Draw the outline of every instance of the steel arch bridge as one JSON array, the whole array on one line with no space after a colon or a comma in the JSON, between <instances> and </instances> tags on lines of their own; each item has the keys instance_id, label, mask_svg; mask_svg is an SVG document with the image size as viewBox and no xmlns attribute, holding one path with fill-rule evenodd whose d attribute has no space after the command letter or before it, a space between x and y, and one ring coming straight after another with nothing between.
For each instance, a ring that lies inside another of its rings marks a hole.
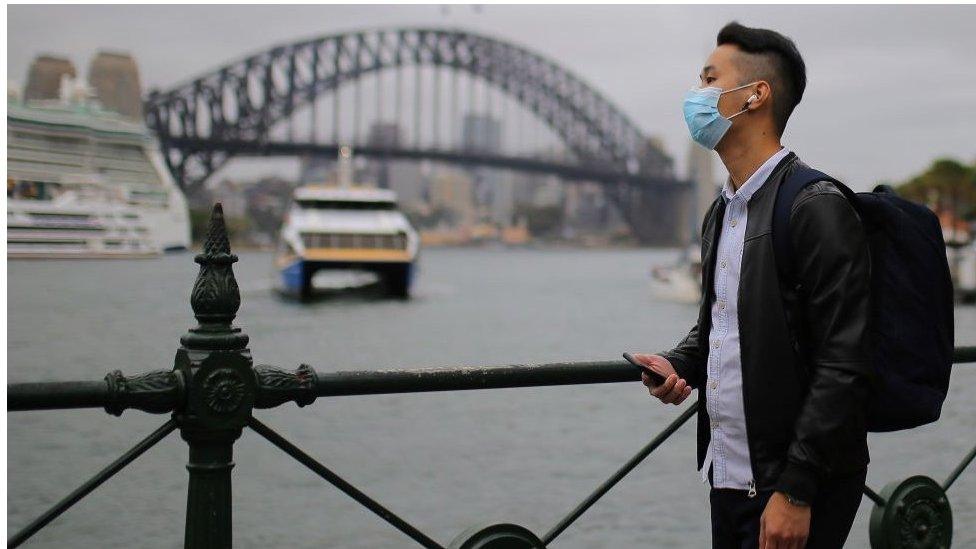
<instances>
[{"instance_id":1,"label":"steel arch bridge","mask_svg":"<svg viewBox=\"0 0 976 549\"><path fill-rule=\"evenodd\" d=\"M332 95L335 111L339 112L339 89L385 70L416 66L419 87L420 66L465 74L499 90L544 123L574 156L572 161L559 161L451 147L396 144L353 144L358 155L391 158L416 158L554 174L568 180L599 181L639 238L646 243L675 243L686 224L689 185L673 177L671 159L651 143L630 119L598 91L555 62L519 46L467 31L418 28L371 30L325 36L276 47L233 62L167 91L151 91L145 105L147 123L159 137L167 165L184 188L197 187L235 156L331 154L341 145L336 125L331 142L295 140L290 133L286 139L275 139L272 130L321 98ZM356 113L358 130L359 105L357 96Z\"/></svg>"}]
</instances>

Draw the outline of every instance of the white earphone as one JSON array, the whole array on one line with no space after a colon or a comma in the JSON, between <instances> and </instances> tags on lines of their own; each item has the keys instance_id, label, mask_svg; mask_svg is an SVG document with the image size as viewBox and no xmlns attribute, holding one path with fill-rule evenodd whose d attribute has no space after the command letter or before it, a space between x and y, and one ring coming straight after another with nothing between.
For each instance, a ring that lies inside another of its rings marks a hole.
<instances>
[{"instance_id":1,"label":"white earphone","mask_svg":"<svg viewBox=\"0 0 976 549\"><path fill-rule=\"evenodd\" d=\"M747 99L747 104L751 104L754 101L758 100L758 95L754 94Z\"/></svg>"}]
</instances>

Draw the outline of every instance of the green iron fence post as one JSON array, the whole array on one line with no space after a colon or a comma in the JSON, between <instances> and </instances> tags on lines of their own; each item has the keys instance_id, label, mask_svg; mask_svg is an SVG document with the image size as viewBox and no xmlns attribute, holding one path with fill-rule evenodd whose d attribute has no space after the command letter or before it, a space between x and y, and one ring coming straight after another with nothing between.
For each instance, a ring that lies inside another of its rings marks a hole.
<instances>
[{"instance_id":1,"label":"green iron fence post","mask_svg":"<svg viewBox=\"0 0 976 549\"><path fill-rule=\"evenodd\" d=\"M203 253L196 256L195 261L200 264L200 270L191 294L191 305L199 324L181 338L182 347L176 353L175 368L185 381L186 393L185 407L174 412L183 439L189 444L189 484L184 546L189 549L222 549L232 547L231 470L233 466L233 446L251 413L255 398L257 381L247 344L248 337L231 324L240 305L240 294L231 266L238 258L231 254L221 206L216 204L213 211Z\"/></svg>"}]
</instances>

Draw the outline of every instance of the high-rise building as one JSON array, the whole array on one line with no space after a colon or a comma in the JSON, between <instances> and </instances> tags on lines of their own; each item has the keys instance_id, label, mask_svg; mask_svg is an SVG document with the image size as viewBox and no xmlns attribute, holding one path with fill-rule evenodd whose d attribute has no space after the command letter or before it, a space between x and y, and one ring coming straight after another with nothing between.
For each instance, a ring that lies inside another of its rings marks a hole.
<instances>
[{"instance_id":1,"label":"high-rise building","mask_svg":"<svg viewBox=\"0 0 976 549\"><path fill-rule=\"evenodd\" d=\"M663 140L658 136L652 136L642 143L638 152L638 163L641 172L661 176L669 176L673 174L673 160L666 152Z\"/></svg>"},{"instance_id":2,"label":"high-rise building","mask_svg":"<svg viewBox=\"0 0 976 549\"><path fill-rule=\"evenodd\" d=\"M369 130L366 143L371 147L383 149L393 149L399 146L400 138L400 131L398 123L378 121L372 124ZM384 158L369 159L366 170L370 173L371 179L375 181L379 188L390 188L390 176L391 160Z\"/></svg>"},{"instance_id":3,"label":"high-rise building","mask_svg":"<svg viewBox=\"0 0 976 549\"><path fill-rule=\"evenodd\" d=\"M42 55L35 58L29 69L27 82L24 93L24 101L43 100L52 100L59 99L60 95L62 78L66 76L73 79L77 77L75 68L69 59L47 55Z\"/></svg>"},{"instance_id":4,"label":"high-rise building","mask_svg":"<svg viewBox=\"0 0 976 549\"><path fill-rule=\"evenodd\" d=\"M687 159L687 178L694 186L694 193L692 217L691 222L693 226L693 234L697 235L700 230L701 221L719 191L715 175L714 164L715 160L713 152L692 141L690 144Z\"/></svg>"},{"instance_id":5,"label":"high-rise building","mask_svg":"<svg viewBox=\"0 0 976 549\"><path fill-rule=\"evenodd\" d=\"M444 209L452 213L458 225L470 225L476 222L476 213L473 201L473 181L467 171L442 166L435 173L430 184L430 204L433 209Z\"/></svg>"},{"instance_id":6,"label":"high-rise building","mask_svg":"<svg viewBox=\"0 0 976 549\"><path fill-rule=\"evenodd\" d=\"M398 203L406 210L419 210L425 202L427 191L426 180L421 172L421 167L418 162L409 160L397 160L378 158L368 160L367 169L370 179L376 182L378 187L392 189L397 195ZM369 146L379 148L395 148L400 145L402 137L400 128L397 123L380 121L373 124L370 128L367 138Z\"/></svg>"},{"instance_id":7,"label":"high-rise building","mask_svg":"<svg viewBox=\"0 0 976 549\"><path fill-rule=\"evenodd\" d=\"M546 177L543 184L537 188L533 201L535 205L544 207L549 206L555 206L561 203L564 197L564 184L558 177L550 175Z\"/></svg>"},{"instance_id":8,"label":"high-rise building","mask_svg":"<svg viewBox=\"0 0 976 549\"><path fill-rule=\"evenodd\" d=\"M514 182L511 173L496 169L479 167L470 169L474 182L474 191L475 203L488 219L503 226L509 226L512 222L515 199ZM468 152L488 154L498 154L501 150L502 129L500 121L496 118L480 114L469 113L464 116L462 128L462 149Z\"/></svg>"},{"instance_id":9,"label":"high-rise building","mask_svg":"<svg viewBox=\"0 0 976 549\"><path fill-rule=\"evenodd\" d=\"M584 232L602 232L607 230L611 211L613 210L607 202L602 186L593 182L580 182L575 184L566 186L565 190L566 220L578 230Z\"/></svg>"},{"instance_id":10,"label":"high-rise building","mask_svg":"<svg viewBox=\"0 0 976 549\"><path fill-rule=\"evenodd\" d=\"M493 153L499 152L501 146L501 125L499 120L490 116L473 113L469 113L464 116L462 130L462 148L467 151Z\"/></svg>"},{"instance_id":11,"label":"high-rise building","mask_svg":"<svg viewBox=\"0 0 976 549\"><path fill-rule=\"evenodd\" d=\"M89 85L93 88L98 99L105 108L131 118L142 119L142 94L138 68L134 60L129 54L100 51L89 66L88 79Z\"/></svg>"}]
</instances>

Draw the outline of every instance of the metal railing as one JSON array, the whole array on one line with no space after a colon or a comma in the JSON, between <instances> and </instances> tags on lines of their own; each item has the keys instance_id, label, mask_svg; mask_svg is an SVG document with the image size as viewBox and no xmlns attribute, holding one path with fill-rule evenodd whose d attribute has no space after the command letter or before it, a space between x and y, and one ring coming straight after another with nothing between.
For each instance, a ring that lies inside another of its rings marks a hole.
<instances>
[{"instance_id":1,"label":"metal railing","mask_svg":"<svg viewBox=\"0 0 976 549\"><path fill-rule=\"evenodd\" d=\"M252 415L254 409L272 408L291 401L302 407L313 403L318 397L599 383L634 382L641 377L626 361L580 362L506 366L319 373L304 363L294 371L253 364L246 335L231 324L241 303L232 265L238 258L231 253L220 204L214 207L203 252L194 259L201 267L191 295L191 303L198 325L182 337L173 369L126 376L115 370L99 382L16 383L8 385L8 411L19 411L103 407L109 414L120 415L127 409L173 414L169 420L9 539L7 547L17 547L177 428L189 447L189 482L184 544L185 548L231 548L231 473L234 443L246 426L423 546L442 549L538 548L547 546L699 410L697 400L554 526L541 536L520 525L508 523L478 525L461 533L445 547L317 461ZM865 494L876 503L871 518L871 545L876 548L949 546L952 531L951 510L945 493L976 455L974 447L941 485L923 475L892 483L879 494L865 486ZM976 362L976 347L962 347L955 350L954 363Z\"/></svg>"}]
</instances>

